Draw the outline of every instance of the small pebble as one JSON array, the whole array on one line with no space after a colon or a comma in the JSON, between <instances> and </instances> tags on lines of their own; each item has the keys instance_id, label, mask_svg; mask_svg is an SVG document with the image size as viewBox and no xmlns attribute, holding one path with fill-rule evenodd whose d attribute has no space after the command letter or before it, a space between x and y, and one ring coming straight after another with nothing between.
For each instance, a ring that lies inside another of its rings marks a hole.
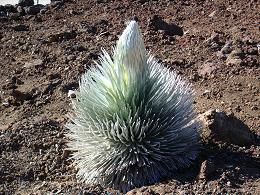
<instances>
[{"instance_id":1,"label":"small pebble","mask_svg":"<svg viewBox=\"0 0 260 195\"><path fill-rule=\"evenodd\" d=\"M75 91L71 90L69 90L68 93L68 97L72 98L76 98L76 96Z\"/></svg>"}]
</instances>

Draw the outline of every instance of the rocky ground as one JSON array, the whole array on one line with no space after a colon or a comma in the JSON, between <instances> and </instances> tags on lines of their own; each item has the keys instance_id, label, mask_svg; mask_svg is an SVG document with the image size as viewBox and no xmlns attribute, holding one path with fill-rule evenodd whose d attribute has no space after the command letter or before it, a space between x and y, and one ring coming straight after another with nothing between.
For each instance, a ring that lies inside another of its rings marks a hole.
<instances>
[{"instance_id":1,"label":"rocky ground","mask_svg":"<svg viewBox=\"0 0 260 195\"><path fill-rule=\"evenodd\" d=\"M260 194L260 146L259 142L260 126L260 57L259 1L246 1L218 0L214 1L206 0L153 0L118 1L102 0L69 0L53 2L46 6L32 6L28 5L12 6L0 6L0 194L115 194L120 193L112 189L104 189L99 186L89 186L77 182L75 178L76 171L71 164L70 152L65 150L67 140L65 136L67 130L64 126L68 119L66 115L71 110L69 91L78 89L78 79L98 57L102 47L110 51L124 28L126 22L132 18L138 19L148 49L167 66L176 71L193 84L196 95L194 104L199 114L211 109L219 109L226 113L226 119L238 120L238 129L242 126L242 130L230 130L224 136L203 136L203 148L200 156L191 169L181 171L159 183L132 190L129 194ZM236 142L237 134L245 136L246 142ZM211 117L210 125L217 119ZM209 125L206 129L215 130ZM245 128L250 131L243 134Z\"/></svg>"}]
</instances>

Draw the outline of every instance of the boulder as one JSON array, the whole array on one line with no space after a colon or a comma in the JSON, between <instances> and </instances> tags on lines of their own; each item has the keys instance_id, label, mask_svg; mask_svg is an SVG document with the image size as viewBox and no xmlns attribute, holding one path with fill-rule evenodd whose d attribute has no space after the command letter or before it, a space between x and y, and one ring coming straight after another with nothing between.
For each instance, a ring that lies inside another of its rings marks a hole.
<instances>
[{"instance_id":1,"label":"boulder","mask_svg":"<svg viewBox=\"0 0 260 195\"><path fill-rule=\"evenodd\" d=\"M19 0L18 3L18 5L24 7L29 6L33 6L34 4L34 0Z\"/></svg>"}]
</instances>

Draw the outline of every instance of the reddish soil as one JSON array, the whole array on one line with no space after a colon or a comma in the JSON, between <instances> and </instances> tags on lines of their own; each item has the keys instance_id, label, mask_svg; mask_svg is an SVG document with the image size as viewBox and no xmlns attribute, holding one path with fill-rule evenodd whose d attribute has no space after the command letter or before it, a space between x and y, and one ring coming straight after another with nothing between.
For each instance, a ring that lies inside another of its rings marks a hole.
<instances>
[{"instance_id":1,"label":"reddish soil","mask_svg":"<svg viewBox=\"0 0 260 195\"><path fill-rule=\"evenodd\" d=\"M76 171L72 165L69 152L65 150L67 138L65 125L68 119L66 115L71 109L68 91L77 89L79 78L97 58L102 47L110 51L124 28L126 22L135 16L138 20L144 36L146 47L153 53L166 65L175 70L187 80L191 82L196 93L194 104L199 114L211 109L219 109L232 112L240 119L256 134L260 135L260 57L260 42L259 15L260 5L258 1L233 0L193 0L189 1L181 0L157 0L152 1L144 0L129 1L95 0L73 0L57 6L49 6L45 13L34 15L27 15L16 18L0 16L0 194L44 194L48 193L67 194L114 194L119 193L112 189L104 189L99 186L89 186L78 182L75 178ZM176 174L172 177L154 185L132 190L128 194L260 194L260 147L259 139L255 144L243 147L225 143L205 143L198 161L189 169ZM172 35L173 29L158 29L154 21L158 19L155 15L160 16L164 21L175 24L183 28L184 36Z\"/></svg>"}]
</instances>

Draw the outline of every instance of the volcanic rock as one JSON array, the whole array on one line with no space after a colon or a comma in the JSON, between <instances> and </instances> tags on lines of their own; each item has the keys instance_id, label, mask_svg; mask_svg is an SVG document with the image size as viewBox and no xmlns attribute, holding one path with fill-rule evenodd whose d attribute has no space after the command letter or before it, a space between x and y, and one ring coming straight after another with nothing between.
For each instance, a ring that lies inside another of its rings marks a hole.
<instances>
[{"instance_id":1,"label":"volcanic rock","mask_svg":"<svg viewBox=\"0 0 260 195\"><path fill-rule=\"evenodd\" d=\"M177 25L172 23L168 23L161 18L160 16L156 15L155 14L149 22L149 27L155 30L159 30L163 31L166 35L170 35L171 36L176 35L183 36L184 33L182 28Z\"/></svg>"},{"instance_id":2,"label":"volcanic rock","mask_svg":"<svg viewBox=\"0 0 260 195\"><path fill-rule=\"evenodd\" d=\"M33 6L34 4L34 0L19 0L18 5L21 6L25 7L28 6Z\"/></svg>"},{"instance_id":3,"label":"volcanic rock","mask_svg":"<svg viewBox=\"0 0 260 195\"><path fill-rule=\"evenodd\" d=\"M200 121L201 120L204 127L202 131L201 137L207 142L210 141L220 141L242 146L255 144L256 138L254 134L250 131L249 127L245 124L239 119L235 117L233 113L228 114L219 110L209 110L204 113L200 115L199 116Z\"/></svg>"}]
</instances>

